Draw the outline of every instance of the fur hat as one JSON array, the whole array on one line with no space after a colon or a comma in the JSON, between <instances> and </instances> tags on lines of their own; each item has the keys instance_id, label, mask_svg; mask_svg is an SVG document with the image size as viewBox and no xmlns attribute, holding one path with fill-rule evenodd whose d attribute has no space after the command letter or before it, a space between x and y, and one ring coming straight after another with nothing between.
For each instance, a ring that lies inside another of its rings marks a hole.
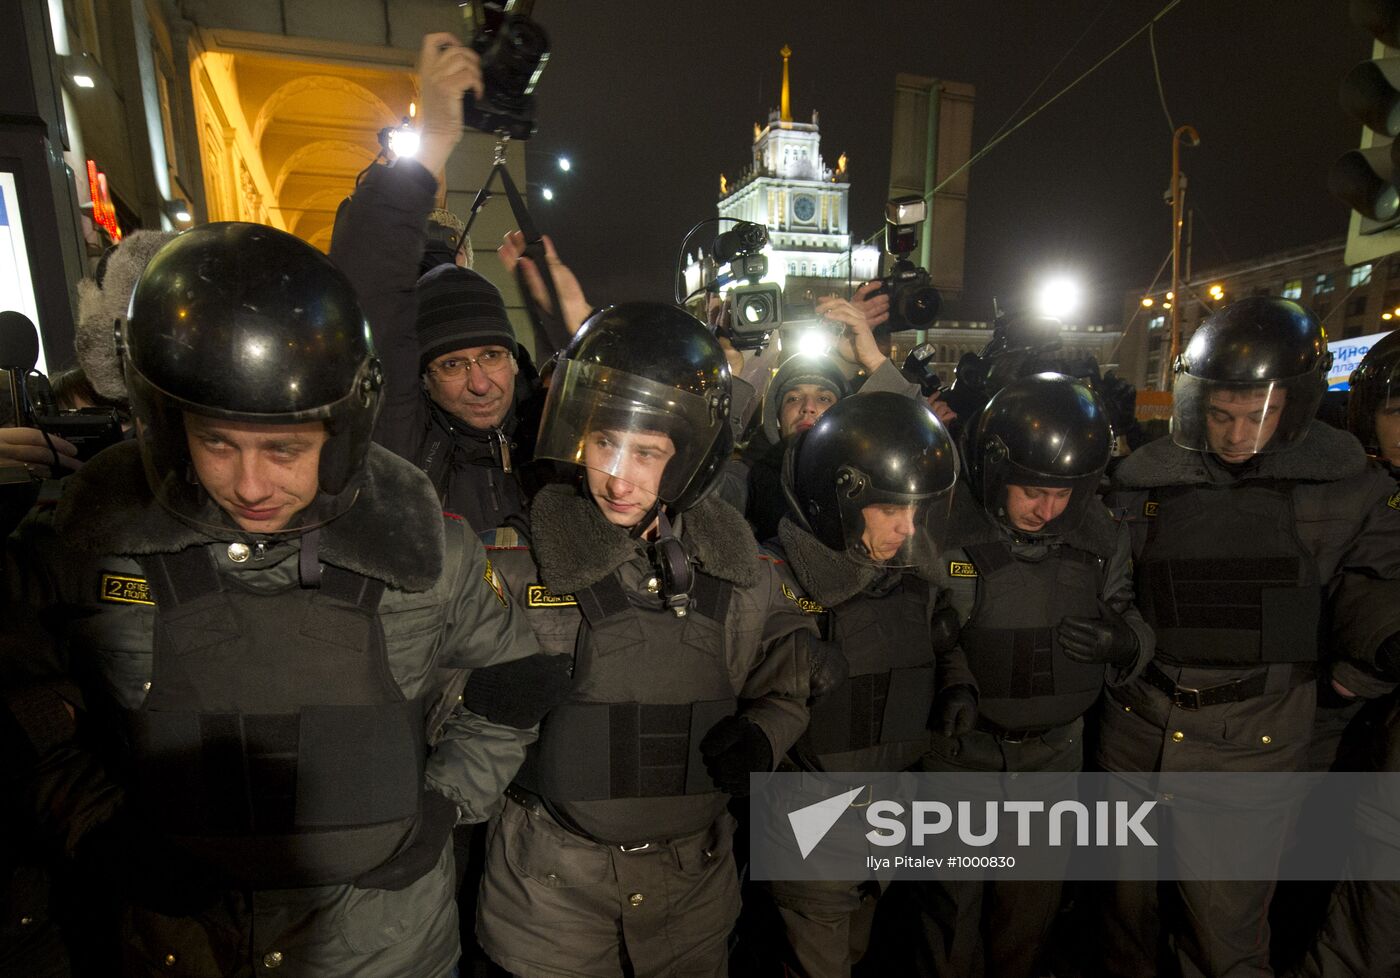
<instances>
[{"instance_id":1,"label":"fur hat","mask_svg":"<svg viewBox=\"0 0 1400 978\"><path fill-rule=\"evenodd\" d=\"M100 279L84 279L78 283L78 313L74 341L78 362L96 393L107 399L126 401L127 392L114 338L114 323L126 316L131 295L137 282L149 261L162 246L177 236L173 233L138 229L129 234L105 256L100 268Z\"/></svg>"}]
</instances>

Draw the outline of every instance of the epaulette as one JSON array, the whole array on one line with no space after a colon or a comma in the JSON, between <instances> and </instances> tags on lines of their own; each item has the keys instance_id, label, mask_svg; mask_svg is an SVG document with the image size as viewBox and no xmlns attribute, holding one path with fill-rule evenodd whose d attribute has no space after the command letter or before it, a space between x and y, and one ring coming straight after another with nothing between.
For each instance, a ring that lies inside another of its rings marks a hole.
<instances>
[{"instance_id":1,"label":"epaulette","mask_svg":"<svg viewBox=\"0 0 1400 978\"><path fill-rule=\"evenodd\" d=\"M517 549L526 549L526 545L520 534L516 529L509 527L499 527L494 529L481 532L479 538L485 548L494 550Z\"/></svg>"}]
</instances>

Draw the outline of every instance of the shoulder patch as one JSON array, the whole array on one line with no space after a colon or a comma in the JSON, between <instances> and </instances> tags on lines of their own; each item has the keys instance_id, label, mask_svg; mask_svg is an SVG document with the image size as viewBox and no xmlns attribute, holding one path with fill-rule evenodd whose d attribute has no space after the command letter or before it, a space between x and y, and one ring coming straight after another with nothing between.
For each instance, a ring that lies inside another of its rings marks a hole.
<instances>
[{"instance_id":1,"label":"shoulder patch","mask_svg":"<svg viewBox=\"0 0 1400 978\"><path fill-rule=\"evenodd\" d=\"M1390 496L1387 501L1387 506L1393 509L1400 510L1400 491L1397 491Z\"/></svg>"},{"instance_id":2,"label":"shoulder patch","mask_svg":"<svg viewBox=\"0 0 1400 978\"><path fill-rule=\"evenodd\" d=\"M502 605L504 607L508 605L503 585L490 560L488 559L486 563L483 577Z\"/></svg>"},{"instance_id":3,"label":"shoulder patch","mask_svg":"<svg viewBox=\"0 0 1400 978\"><path fill-rule=\"evenodd\" d=\"M819 603L804 597L798 597L788 585L784 583L781 587L782 594L793 602L804 614L813 615L825 613L827 609Z\"/></svg>"},{"instance_id":4,"label":"shoulder patch","mask_svg":"<svg viewBox=\"0 0 1400 978\"><path fill-rule=\"evenodd\" d=\"M578 602L575 595L571 594L557 595L550 593L546 587L541 584L532 584L527 586L526 601L527 607L536 608L568 607L577 606Z\"/></svg>"},{"instance_id":5,"label":"shoulder patch","mask_svg":"<svg viewBox=\"0 0 1400 978\"><path fill-rule=\"evenodd\" d=\"M976 578L979 576L974 564L968 561L949 560L948 572L949 576L955 578Z\"/></svg>"},{"instance_id":6,"label":"shoulder patch","mask_svg":"<svg viewBox=\"0 0 1400 978\"><path fill-rule=\"evenodd\" d=\"M145 578L105 573L101 577L99 599L106 602L155 606L155 602L151 594L149 584Z\"/></svg>"},{"instance_id":7,"label":"shoulder patch","mask_svg":"<svg viewBox=\"0 0 1400 978\"><path fill-rule=\"evenodd\" d=\"M1159 504L1157 501L1149 500L1144 502L1143 513L1143 517L1156 517L1158 514Z\"/></svg>"}]
</instances>

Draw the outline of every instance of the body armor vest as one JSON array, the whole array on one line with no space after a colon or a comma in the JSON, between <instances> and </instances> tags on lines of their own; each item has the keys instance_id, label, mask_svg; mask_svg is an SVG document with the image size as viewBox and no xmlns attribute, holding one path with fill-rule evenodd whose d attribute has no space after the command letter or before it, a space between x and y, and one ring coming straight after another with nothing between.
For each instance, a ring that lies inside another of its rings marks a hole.
<instances>
[{"instance_id":1,"label":"body armor vest","mask_svg":"<svg viewBox=\"0 0 1400 978\"><path fill-rule=\"evenodd\" d=\"M798 749L801 754L814 755L823 770L903 770L921 757L928 747L927 723L934 692L934 655L930 625L929 583L911 574L905 574L894 588L882 595L859 594L827 611L830 640L838 644L849 665L848 680L813 703L808 729Z\"/></svg>"},{"instance_id":2,"label":"body armor vest","mask_svg":"<svg viewBox=\"0 0 1400 978\"><path fill-rule=\"evenodd\" d=\"M733 585L698 572L686 616L678 617L653 595L629 594L617 571L574 595L551 595L538 584L529 585L525 609L544 652L574 656L571 697L546 715L516 782L540 797L562 823L600 841L623 844L674 838L707 829L723 809L726 801L710 779L699 751L700 741L715 723L738 710L728 669L730 643L727 622ZM526 550L491 551L508 580L531 580L537 572Z\"/></svg>"},{"instance_id":3,"label":"body armor vest","mask_svg":"<svg viewBox=\"0 0 1400 978\"><path fill-rule=\"evenodd\" d=\"M1153 490L1149 500L1157 506L1140 564L1138 596L1142 612L1157 634L1157 658L1167 664L1188 666L1247 667L1280 662L1312 662L1319 656L1323 596L1314 560L1298 537L1289 483L1246 482L1225 488L1179 487Z\"/></svg>"},{"instance_id":4,"label":"body armor vest","mask_svg":"<svg viewBox=\"0 0 1400 978\"><path fill-rule=\"evenodd\" d=\"M1101 559L1092 553L1066 545L1054 547L1038 562L1017 557L1005 541L968 544L964 549L977 571L976 599L971 615L960 631L959 640L979 685L979 714L1003 729L1053 728L1081 717L1096 701L1104 683L1105 666L1077 662L1062 654L1055 629L1065 616L1100 618Z\"/></svg>"},{"instance_id":5,"label":"body armor vest","mask_svg":"<svg viewBox=\"0 0 1400 978\"><path fill-rule=\"evenodd\" d=\"M139 803L172 840L233 879L256 889L318 886L349 882L393 857L417 827L426 751L422 702L406 700L391 674L377 609L385 585L338 568L323 567L321 588L289 586L278 591L248 591L222 578L207 549L198 546L176 554L140 557L157 602L150 691L141 707L126 714Z\"/></svg>"}]
</instances>

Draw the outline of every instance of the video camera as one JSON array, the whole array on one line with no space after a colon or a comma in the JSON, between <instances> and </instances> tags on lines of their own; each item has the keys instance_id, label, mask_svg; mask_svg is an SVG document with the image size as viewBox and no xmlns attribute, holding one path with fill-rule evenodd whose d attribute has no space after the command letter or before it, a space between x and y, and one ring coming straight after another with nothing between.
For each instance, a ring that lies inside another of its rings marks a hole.
<instances>
[{"instance_id":1,"label":"video camera","mask_svg":"<svg viewBox=\"0 0 1400 978\"><path fill-rule=\"evenodd\" d=\"M34 370L38 358L39 344L37 329L27 316L15 311L0 312L0 373L6 376L10 405L0 417L7 426L36 428L50 435L66 439L78 449L78 459L85 461L103 449L120 441L122 437L121 423L116 411L109 408L58 409L47 378ZM71 470L55 467L55 475L65 474Z\"/></svg>"},{"instance_id":2,"label":"video camera","mask_svg":"<svg viewBox=\"0 0 1400 978\"><path fill-rule=\"evenodd\" d=\"M993 336L980 353L964 353L956 367L954 381L941 397L961 419L969 418L982 408L994 394L1013 380L1046 369L1066 373L1063 358L1052 356L1062 348L1061 332L1064 327L1059 320L1041 316L1007 315L994 305Z\"/></svg>"},{"instance_id":3,"label":"video camera","mask_svg":"<svg viewBox=\"0 0 1400 978\"><path fill-rule=\"evenodd\" d=\"M782 290L778 284L760 282L768 270L768 258L762 252L769 242L767 228L757 223L740 221L733 227L717 235L711 245L711 256L717 264L729 264L729 277L719 277L709 286L714 290L729 282L740 282L725 293L722 321L728 323L730 341L737 350L758 350L765 346L772 332L784 323Z\"/></svg>"},{"instance_id":4,"label":"video camera","mask_svg":"<svg viewBox=\"0 0 1400 978\"><path fill-rule=\"evenodd\" d=\"M548 36L542 27L530 17L535 0L469 0L464 13L473 31L469 46L479 55L485 92L480 101L469 91L463 97L463 124L487 133L505 132L511 139L522 140L530 138L536 130L533 91L550 57Z\"/></svg>"},{"instance_id":5,"label":"video camera","mask_svg":"<svg viewBox=\"0 0 1400 978\"><path fill-rule=\"evenodd\" d=\"M885 251L897 258L888 274L881 279L882 286L871 295L887 294L891 299L887 329L894 331L909 329L926 329L934 323L941 306L941 294L931 283L929 272L909 261L909 255L920 246L920 229L926 218L926 204L921 196L913 195L891 199L886 206Z\"/></svg>"}]
</instances>

